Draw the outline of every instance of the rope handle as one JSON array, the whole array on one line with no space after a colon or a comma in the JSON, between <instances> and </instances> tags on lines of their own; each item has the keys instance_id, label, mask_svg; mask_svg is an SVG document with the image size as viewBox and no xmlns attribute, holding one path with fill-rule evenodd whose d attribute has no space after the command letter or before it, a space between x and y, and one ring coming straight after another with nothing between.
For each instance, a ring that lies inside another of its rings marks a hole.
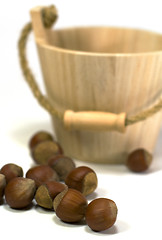
<instances>
[{"instance_id":1,"label":"rope handle","mask_svg":"<svg viewBox=\"0 0 162 240\"><path fill-rule=\"evenodd\" d=\"M125 132L125 128L128 126L144 120L152 116L158 112L162 109L162 99L160 98L156 104L149 108L135 115L131 116L127 116L126 113L118 114L99 112L94 112L90 111L84 112L78 112L74 113L74 112L70 110L66 110L64 113L60 112L52 106L48 99L42 94L36 82L32 72L29 66L28 61L26 55L26 50L27 42L29 35L32 30L32 22L26 24L22 30L20 36L18 43L18 48L20 64L23 74L33 94L36 98L39 104L44 108L52 115L60 119L64 124L67 129L79 130L94 130L105 131L115 130L121 132ZM56 20L58 16L57 11L54 5L42 8L41 12L42 18L43 23L45 28L50 28Z\"/></svg>"}]
</instances>

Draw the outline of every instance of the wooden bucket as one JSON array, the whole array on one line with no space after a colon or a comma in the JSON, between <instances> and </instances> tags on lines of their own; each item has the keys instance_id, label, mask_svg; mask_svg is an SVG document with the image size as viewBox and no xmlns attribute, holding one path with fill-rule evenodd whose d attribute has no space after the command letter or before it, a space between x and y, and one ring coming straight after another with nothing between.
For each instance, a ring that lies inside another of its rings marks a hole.
<instances>
[{"instance_id":1,"label":"wooden bucket","mask_svg":"<svg viewBox=\"0 0 162 240\"><path fill-rule=\"evenodd\" d=\"M35 39L37 46L48 98L53 107L63 114L66 112L67 121L66 124L53 114L52 119L57 139L63 147L65 154L79 160L100 163L124 163L129 153L138 148L144 148L153 154L154 149L161 125L162 115L160 111L152 116L144 120L128 126L124 128L123 120L125 124L125 115L121 114L118 120L114 120L120 132L114 131L107 131L105 125L106 113L109 112L116 114L125 112L127 116L135 115L140 112L155 105L161 94L162 90L162 35L152 32L135 29L108 27L78 27L63 29L53 30L45 28L42 21L41 7L31 9L32 23L35 35ZM80 113L74 117L72 124L68 122L69 118L73 118L73 113L65 111L69 109ZM72 130L67 129L68 124L71 124ZM73 126L75 120L77 121L76 126ZM122 121L118 125L117 121ZM112 118L116 115L112 114Z\"/></svg>"}]
</instances>

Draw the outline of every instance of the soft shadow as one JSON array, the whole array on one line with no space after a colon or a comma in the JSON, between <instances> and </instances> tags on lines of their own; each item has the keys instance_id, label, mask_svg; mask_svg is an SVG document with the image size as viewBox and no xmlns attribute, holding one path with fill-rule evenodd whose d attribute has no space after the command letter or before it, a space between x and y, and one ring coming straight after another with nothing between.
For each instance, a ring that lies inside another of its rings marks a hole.
<instances>
[{"instance_id":1,"label":"soft shadow","mask_svg":"<svg viewBox=\"0 0 162 240\"><path fill-rule=\"evenodd\" d=\"M61 220L55 215L53 218L53 220L55 223L56 224L63 227L68 227L72 228L77 227L81 227L85 225L86 225L85 219L82 220L76 223L68 223L64 222Z\"/></svg>"},{"instance_id":2,"label":"soft shadow","mask_svg":"<svg viewBox=\"0 0 162 240\"><path fill-rule=\"evenodd\" d=\"M45 214L53 214L54 212L54 210L52 209L47 209L42 207L37 204L35 205L35 209L38 213Z\"/></svg>"},{"instance_id":3,"label":"soft shadow","mask_svg":"<svg viewBox=\"0 0 162 240\"><path fill-rule=\"evenodd\" d=\"M87 200L90 201L98 197L98 193L96 192L94 192L86 196Z\"/></svg>"},{"instance_id":4,"label":"soft shadow","mask_svg":"<svg viewBox=\"0 0 162 240\"><path fill-rule=\"evenodd\" d=\"M0 200L0 206L4 205L5 202L3 198L1 199Z\"/></svg>"},{"instance_id":5,"label":"soft shadow","mask_svg":"<svg viewBox=\"0 0 162 240\"><path fill-rule=\"evenodd\" d=\"M32 203L28 206L24 208L19 209L13 208L12 208L8 205L6 203L4 204L3 205L4 209L11 212L18 213L23 213L29 210L30 210L35 207L33 203Z\"/></svg>"},{"instance_id":6,"label":"soft shadow","mask_svg":"<svg viewBox=\"0 0 162 240\"><path fill-rule=\"evenodd\" d=\"M118 222L110 228L106 230L98 232L97 231L93 231L90 227L86 225L85 227L85 231L91 234L98 235L112 235L119 234L123 232L128 231L129 228L130 230L130 226L126 223L122 221L118 220Z\"/></svg>"},{"instance_id":7,"label":"soft shadow","mask_svg":"<svg viewBox=\"0 0 162 240\"><path fill-rule=\"evenodd\" d=\"M92 193L91 194L86 196L86 199L89 201L91 201L99 197L104 196L107 194L107 189L103 188L102 188L98 186L96 190Z\"/></svg>"},{"instance_id":8,"label":"soft shadow","mask_svg":"<svg viewBox=\"0 0 162 240\"><path fill-rule=\"evenodd\" d=\"M118 229L115 225L110 228L106 230L102 231L96 231L92 230L89 226L85 226L85 231L91 234L98 235L103 235L101 234L109 235L107 234L112 235L113 235L118 233Z\"/></svg>"}]
</instances>

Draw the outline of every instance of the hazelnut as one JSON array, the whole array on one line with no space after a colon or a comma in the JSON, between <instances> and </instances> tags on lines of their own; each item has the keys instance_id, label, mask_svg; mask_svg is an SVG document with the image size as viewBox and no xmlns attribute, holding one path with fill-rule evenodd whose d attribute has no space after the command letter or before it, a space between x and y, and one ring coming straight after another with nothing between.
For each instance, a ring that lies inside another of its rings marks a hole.
<instances>
[{"instance_id":1,"label":"hazelnut","mask_svg":"<svg viewBox=\"0 0 162 240\"><path fill-rule=\"evenodd\" d=\"M48 161L48 165L56 171L59 176L59 177L61 181L65 181L66 178L69 173L75 168L75 164L73 160L70 158L66 156L62 155L57 155L59 156L54 156L50 157Z\"/></svg>"},{"instance_id":2,"label":"hazelnut","mask_svg":"<svg viewBox=\"0 0 162 240\"><path fill-rule=\"evenodd\" d=\"M85 166L81 166L74 169L70 172L65 180L65 184L70 188L76 189L82 193L86 196L92 193L97 187L98 182L96 174L91 168Z\"/></svg>"},{"instance_id":3,"label":"hazelnut","mask_svg":"<svg viewBox=\"0 0 162 240\"><path fill-rule=\"evenodd\" d=\"M4 175L5 175L6 181L7 183L12 179L16 177L23 177L23 169L19 166L13 163L9 163L5 165L1 168L0 173Z\"/></svg>"},{"instance_id":4,"label":"hazelnut","mask_svg":"<svg viewBox=\"0 0 162 240\"><path fill-rule=\"evenodd\" d=\"M53 201L56 196L60 193L66 189L67 189L67 187L66 185L59 182L54 181L50 181L48 182L38 187L38 188L35 195L35 199L38 205L45 208L50 209L54 208L53 207Z\"/></svg>"},{"instance_id":5,"label":"hazelnut","mask_svg":"<svg viewBox=\"0 0 162 240\"><path fill-rule=\"evenodd\" d=\"M35 166L29 169L26 174L26 177L34 180L36 184L37 188L38 187L43 184L49 181L58 181L59 179L59 178L57 174L52 168L47 165L37 165L39 166Z\"/></svg>"},{"instance_id":6,"label":"hazelnut","mask_svg":"<svg viewBox=\"0 0 162 240\"><path fill-rule=\"evenodd\" d=\"M78 222L84 218L85 217L85 213L87 206L87 201L86 199L82 193L74 189L65 189L65 190L56 196L53 203L53 206L57 216L58 217L63 221L69 223Z\"/></svg>"},{"instance_id":7,"label":"hazelnut","mask_svg":"<svg viewBox=\"0 0 162 240\"><path fill-rule=\"evenodd\" d=\"M101 231L105 230L109 228L115 223L117 216L117 211L118 213L117 207L114 201L111 200L106 198L99 198L94 200L89 203L86 212L85 217L87 225L93 230L96 231Z\"/></svg>"},{"instance_id":8,"label":"hazelnut","mask_svg":"<svg viewBox=\"0 0 162 240\"><path fill-rule=\"evenodd\" d=\"M39 143L33 148L31 152L33 160L38 164L47 164L48 159L52 156L54 155L58 155L63 153L63 151L61 147L57 142L46 140L47 141L43 141Z\"/></svg>"},{"instance_id":9,"label":"hazelnut","mask_svg":"<svg viewBox=\"0 0 162 240\"><path fill-rule=\"evenodd\" d=\"M29 142L29 146L31 150L32 149L39 143L43 141L49 140L52 141L54 140L52 135L46 131L38 131L40 132L36 132L31 138Z\"/></svg>"},{"instance_id":10,"label":"hazelnut","mask_svg":"<svg viewBox=\"0 0 162 240\"><path fill-rule=\"evenodd\" d=\"M6 184L6 180L4 175L2 174L0 174L0 202L3 197Z\"/></svg>"},{"instance_id":11,"label":"hazelnut","mask_svg":"<svg viewBox=\"0 0 162 240\"><path fill-rule=\"evenodd\" d=\"M149 152L144 149L138 149L134 151L129 154L127 160L126 165L131 171L136 172L142 172L148 169L152 161L152 156Z\"/></svg>"},{"instance_id":12,"label":"hazelnut","mask_svg":"<svg viewBox=\"0 0 162 240\"><path fill-rule=\"evenodd\" d=\"M30 205L34 197L35 192L36 188L35 182L33 180L21 177L16 177L18 178L13 178L7 185L5 189L5 198L8 205L12 208L14 208L19 209L24 208Z\"/></svg>"}]
</instances>

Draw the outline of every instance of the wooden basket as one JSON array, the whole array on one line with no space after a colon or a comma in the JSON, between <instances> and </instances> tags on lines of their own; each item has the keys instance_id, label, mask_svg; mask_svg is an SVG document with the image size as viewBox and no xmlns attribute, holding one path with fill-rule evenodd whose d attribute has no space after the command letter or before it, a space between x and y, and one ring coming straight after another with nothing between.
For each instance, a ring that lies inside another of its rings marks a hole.
<instances>
[{"instance_id":1,"label":"wooden basket","mask_svg":"<svg viewBox=\"0 0 162 240\"><path fill-rule=\"evenodd\" d=\"M34 32L47 93L48 99L54 108L63 114L66 112L65 123L57 117L52 114L52 120L57 138L64 150L66 155L85 161L100 163L124 163L129 153L138 148L144 148L153 154L154 149L161 125L162 113L158 112L151 117L145 120L126 127L122 125L125 120L125 114L120 114L118 120L113 120L120 131L108 131L104 124L107 119L107 112L112 112L112 119L117 114L125 112L127 116L134 115L143 110L154 105L161 94L162 88L162 35L152 32L134 29L107 27L81 27L53 30L45 28L42 21L41 6L31 10L32 24ZM73 112L67 111L68 109L79 112L74 118L70 124L68 120L73 118ZM67 129L69 126L71 130Z\"/></svg>"}]
</instances>

